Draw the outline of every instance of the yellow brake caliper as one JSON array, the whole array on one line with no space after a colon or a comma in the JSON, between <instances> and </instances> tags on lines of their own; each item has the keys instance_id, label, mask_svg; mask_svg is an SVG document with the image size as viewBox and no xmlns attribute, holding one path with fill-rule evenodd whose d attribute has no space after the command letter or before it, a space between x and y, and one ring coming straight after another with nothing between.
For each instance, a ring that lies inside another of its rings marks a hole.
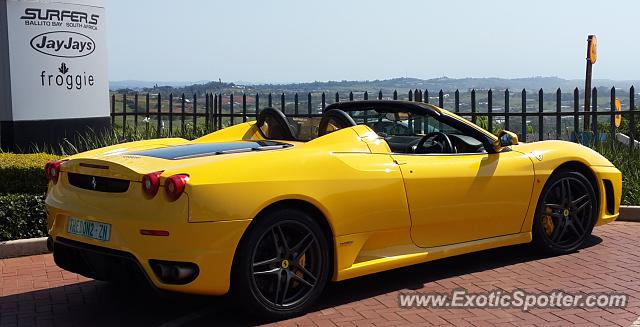
<instances>
[{"instance_id":1,"label":"yellow brake caliper","mask_svg":"<svg viewBox=\"0 0 640 327\"><path fill-rule=\"evenodd\" d=\"M301 256L298 262L301 267L305 267L306 261L306 254L305 254ZM302 272L298 270L295 274L299 277L301 278L305 278L304 277ZM294 279L294 285L296 286L298 285L298 281L295 281Z\"/></svg>"},{"instance_id":2,"label":"yellow brake caliper","mask_svg":"<svg viewBox=\"0 0 640 327\"><path fill-rule=\"evenodd\" d=\"M544 229L546 234L550 236L552 233L554 229L554 224L551 216L550 215L552 211L552 209L547 207L548 208L545 208L544 216L542 217L543 221L542 221Z\"/></svg>"}]
</instances>

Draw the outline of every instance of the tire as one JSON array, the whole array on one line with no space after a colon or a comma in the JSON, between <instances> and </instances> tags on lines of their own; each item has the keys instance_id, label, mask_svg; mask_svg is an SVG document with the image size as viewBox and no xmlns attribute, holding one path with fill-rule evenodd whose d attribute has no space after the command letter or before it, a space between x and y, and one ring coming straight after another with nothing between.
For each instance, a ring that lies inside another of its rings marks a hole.
<instances>
[{"instance_id":1,"label":"tire","mask_svg":"<svg viewBox=\"0 0 640 327\"><path fill-rule=\"evenodd\" d=\"M591 234L597 218L598 206L597 197L592 185L584 175L578 172L562 170L563 171L554 172L545 185L538 200L532 228L534 246L549 254L556 255L574 252L582 246Z\"/></svg>"},{"instance_id":2,"label":"tire","mask_svg":"<svg viewBox=\"0 0 640 327\"><path fill-rule=\"evenodd\" d=\"M308 213L295 209L283 209L270 212L261 217L248 230L236 252L231 279L231 296L235 301L237 308L263 318L276 319L283 319L302 314L313 304L325 287L330 273L330 250L327 239L320 226Z\"/></svg>"}]
</instances>

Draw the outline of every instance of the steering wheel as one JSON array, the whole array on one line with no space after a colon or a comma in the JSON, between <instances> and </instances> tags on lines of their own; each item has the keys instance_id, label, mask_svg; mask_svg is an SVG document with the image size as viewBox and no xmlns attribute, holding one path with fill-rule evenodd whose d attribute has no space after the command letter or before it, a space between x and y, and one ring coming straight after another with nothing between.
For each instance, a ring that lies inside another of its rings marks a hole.
<instances>
[{"instance_id":1,"label":"steering wheel","mask_svg":"<svg viewBox=\"0 0 640 327\"><path fill-rule=\"evenodd\" d=\"M422 137L417 144L415 149L415 153L421 154L428 153L455 153L455 148L454 148L450 139L447 135L441 132L430 132ZM433 145L425 147L425 143L432 138L433 140Z\"/></svg>"}]
</instances>

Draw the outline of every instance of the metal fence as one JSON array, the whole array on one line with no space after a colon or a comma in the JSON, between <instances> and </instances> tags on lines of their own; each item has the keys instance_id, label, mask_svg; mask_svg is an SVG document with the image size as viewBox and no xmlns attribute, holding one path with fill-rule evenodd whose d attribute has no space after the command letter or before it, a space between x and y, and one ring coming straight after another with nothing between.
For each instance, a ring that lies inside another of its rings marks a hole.
<instances>
[{"instance_id":1,"label":"metal fence","mask_svg":"<svg viewBox=\"0 0 640 327\"><path fill-rule=\"evenodd\" d=\"M493 132L504 129L518 133L521 140L531 141L549 139L568 139L582 142L586 138L600 140L612 137L619 131L615 123L616 116L621 117L623 121L622 129L631 139L630 145L637 138L636 129L635 90L632 85L627 93L620 91L618 95L622 98L622 111L615 111L616 88L611 87L609 97L599 98L607 104L599 105L598 89L593 87L590 111L585 112L580 104L580 92L577 87L570 93L564 93L558 88L556 92L544 94L543 90L530 94L524 89L520 92L485 90L475 90L446 92L441 90L431 97L428 90L410 90L406 93L400 94L396 91L385 96L381 90L372 96L367 92L331 93L306 93L301 97L298 93L262 94L228 94L208 93L199 96L195 94L189 97L182 94L178 96L157 94L111 94L111 116L113 126L124 130L145 131L152 134L169 136L196 130L213 131L238 123L255 119L262 107L276 107L291 117L319 117L328 104L341 101L368 100L372 98L429 102L456 113ZM517 103L519 99L520 104L513 107L512 102ZM589 124L583 124L586 116Z\"/></svg>"}]
</instances>

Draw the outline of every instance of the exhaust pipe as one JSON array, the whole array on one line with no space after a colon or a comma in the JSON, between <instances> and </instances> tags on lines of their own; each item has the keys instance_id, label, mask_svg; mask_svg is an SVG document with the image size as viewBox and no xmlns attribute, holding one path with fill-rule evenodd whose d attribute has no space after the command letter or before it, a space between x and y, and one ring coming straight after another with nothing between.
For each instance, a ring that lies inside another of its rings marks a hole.
<instances>
[{"instance_id":1,"label":"exhaust pipe","mask_svg":"<svg viewBox=\"0 0 640 327\"><path fill-rule=\"evenodd\" d=\"M164 283L182 285L192 282L199 275L199 269L196 264L188 262L178 262L157 260L151 259L149 263L157 278Z\"/></svg>"}]
</instances>

